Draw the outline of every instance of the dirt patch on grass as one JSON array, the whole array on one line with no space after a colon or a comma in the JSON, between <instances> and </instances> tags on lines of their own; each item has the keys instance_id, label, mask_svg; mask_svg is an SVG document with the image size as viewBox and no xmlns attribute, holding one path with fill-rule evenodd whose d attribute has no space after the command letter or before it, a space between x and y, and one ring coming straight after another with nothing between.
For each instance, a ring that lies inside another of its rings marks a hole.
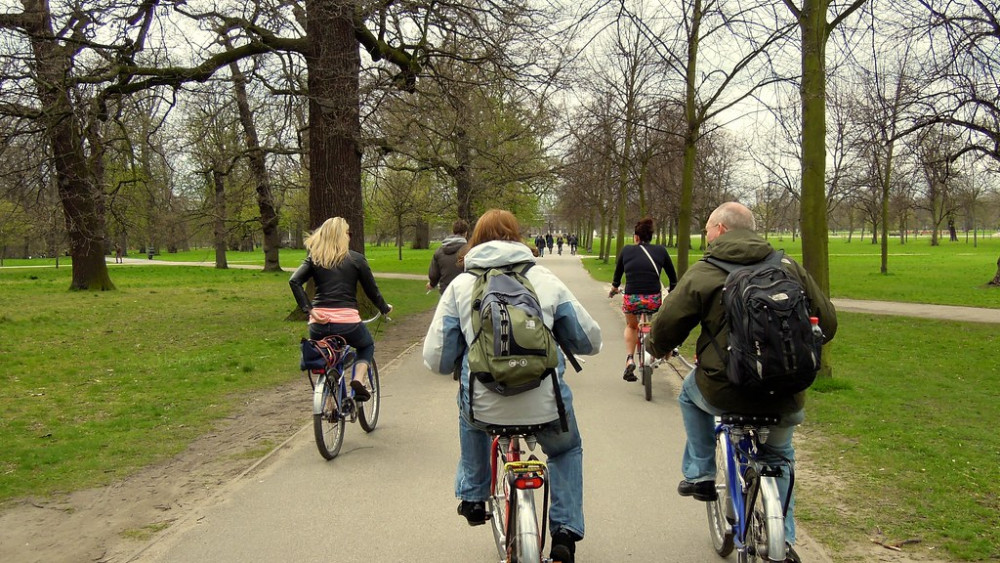
<instances>
[{"instance_id":1,"label":"dirt patch on grass","mask_svg":"<svg viewBox=\"0 0 1000 563\"><path fill-rule=\"evenodd\" d=\"M878 528L867 530L857 523L862 514L872 510L850 483L861 479L850 474L850 468L836 467L835 460L820 460L811 444L818 440L829 440L819 432L805 426L796 432L796 478L797 504L796 513L799 526L804 527L811 537L820 543L834 563L857 561L888 563L945 563L951 560L916 538L887 538ZM872 496L881 495L882 491L872 491ZM803 522L806 512L811 517Z\"/></svg>"},{"instance_id":2,"label":"dirt patch on grass","mask_svg":"<svg viewBox=\"0 0 1000 563\"><path fill-rule=\"evenodd\" d=\"M162 463L152 466L111 485L44 499L27 499L7 504L0 515L0 561L24 563L85 562L119 563L126 561L158 532L168 527L188 511L208 499L217 488L244 473L267 452L281 444L310 421L311 393L308 382L303 378L277 388L248 395L238 414L220 422L212 432L201 437L182 453ZM385 325L378 346L377 357L386 361L397 356L423 337L432 314L428 312Z\"/></svg>"}]
</instances>

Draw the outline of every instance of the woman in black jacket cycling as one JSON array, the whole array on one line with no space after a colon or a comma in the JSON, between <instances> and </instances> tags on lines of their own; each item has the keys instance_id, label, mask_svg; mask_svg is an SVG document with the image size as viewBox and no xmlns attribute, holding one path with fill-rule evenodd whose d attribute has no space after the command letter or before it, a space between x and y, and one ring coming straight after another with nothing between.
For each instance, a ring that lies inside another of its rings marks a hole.
<instances>
[{"instance_id":1,"label":"woman in black jacket cycling","mask_svg":"<svg viewBox=\"0 0 1000 563\"><path fill-rule=\"evenodd\" d=\"M367 401L371 395L364 383L368 366L374 358L374 339L361 319L358 307L356 289L359 283L367 296L383 314L388 314L393 307L386 303L377 286L364 254L349 249L350 227L344 218L335 217L327 220L304 241L308 254L300 267L294 272L289 281L292 292L300 309L309 315L309 336L313 340L332 335L340 335L356 350L357 354L351 385L357 401ZM315 296L310 303L303 286L310 278L314 279L316 287Z\"/></svg>"},{"instance_id":2,"label":"woman in black jacket cycling","mask_svg":"<svg viewBox=\"0 0 1000 563\"><path fill-rule=\"evenodd\" d=\"M636 224L634 234L634 245L626 245L617 256L615 271L609 298L617 293L624 273L626 279L622 309L626 319L626 327L624 333L627 354L623 380L631 382L636 381L634 355L638 342L638 315L644 311L651 315L659 309L662 297L662 286L660 280L660 272L664 271L669 279L669 290L673 290L677 283L677 274L665 246L650 244L654 231L654 224L652 218L643 218Z\"/></svg>"}]
</instances>

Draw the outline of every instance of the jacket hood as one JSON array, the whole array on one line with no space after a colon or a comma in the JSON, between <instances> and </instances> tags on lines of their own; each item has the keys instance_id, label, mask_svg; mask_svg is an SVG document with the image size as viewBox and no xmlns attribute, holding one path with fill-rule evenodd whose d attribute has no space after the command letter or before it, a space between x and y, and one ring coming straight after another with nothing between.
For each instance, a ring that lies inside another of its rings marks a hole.
<instances>
[{"instance_id":1,"label":"jacket hood","mask_svg":"<svg viewBox=\"0 0 1000 563\"><path fill-rule=\"evenodd\" d=\"M466 270L476 268L492 268L522 262L535 262L535 258L528 247L521 242L507 241L491 241L476 246L469 250L465 257L465 264Z\"/></svg>"},{"instance_id":2,"label":"jacket hood","mask_svg":"<svg viewBox=\"0 0 1000 563\"><path fill-rule=\"evenodd\" d=\"M770 243L752 231L743 229L734 229L718 236L709 246L706 255L733 263L746 264L752 264L763 260L773 249Z\"/></svg>"},{"instance_id":3,"label":"jacket hood","mask_svg":"<svg viewBox=\"0 0 1000 563\"><path fill-rule=\"evenodd\" d=\"M467 242L466 238L456 235L451 235L442 240L441 249L444 254L452 255L458 252Z\"/></svg>"}]
</instances>

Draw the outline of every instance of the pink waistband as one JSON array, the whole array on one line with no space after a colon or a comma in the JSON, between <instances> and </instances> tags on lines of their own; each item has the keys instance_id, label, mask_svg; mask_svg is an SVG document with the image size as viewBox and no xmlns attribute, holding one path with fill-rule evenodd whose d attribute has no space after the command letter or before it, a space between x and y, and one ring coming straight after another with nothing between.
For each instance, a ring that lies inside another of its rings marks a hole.
<instances>
[{"instance_id":1,"label":"pink waistband","mask_svg":"<svg viewBox=\"0 0 1000 563\"><path fill-rule=\"evenodd\" d=\"M359 310L351 308L322 308L316 307L311 310L309 321L310 324L349 324L361 322Z\"/></svg>"}]
</instances>

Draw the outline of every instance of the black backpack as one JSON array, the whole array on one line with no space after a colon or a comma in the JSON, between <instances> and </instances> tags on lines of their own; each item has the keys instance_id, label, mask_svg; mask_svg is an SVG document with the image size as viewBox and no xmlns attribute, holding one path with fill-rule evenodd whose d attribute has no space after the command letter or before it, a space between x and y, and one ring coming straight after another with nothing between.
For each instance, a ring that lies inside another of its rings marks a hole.
<instances>
[{"instance_id":1,"label":"black backpack","mask_svg":"<svg viewBox=\"0 0 1000 563\"><path fill-rule=\"evenodd\" d=\"M727 374L730 381L750 393L765 396L787 396L807 389L814 381L819 370L823 340L821 331L810 322L810 300L799 280L782 267L783 251L773 251L763 260L754 264L737 264L706 256L703 260L727 272L722 299L725 310L724 321L729 327L728 361L712 333L707 331L720 358L727 362Z\"/></svg>"}]
</instances>

